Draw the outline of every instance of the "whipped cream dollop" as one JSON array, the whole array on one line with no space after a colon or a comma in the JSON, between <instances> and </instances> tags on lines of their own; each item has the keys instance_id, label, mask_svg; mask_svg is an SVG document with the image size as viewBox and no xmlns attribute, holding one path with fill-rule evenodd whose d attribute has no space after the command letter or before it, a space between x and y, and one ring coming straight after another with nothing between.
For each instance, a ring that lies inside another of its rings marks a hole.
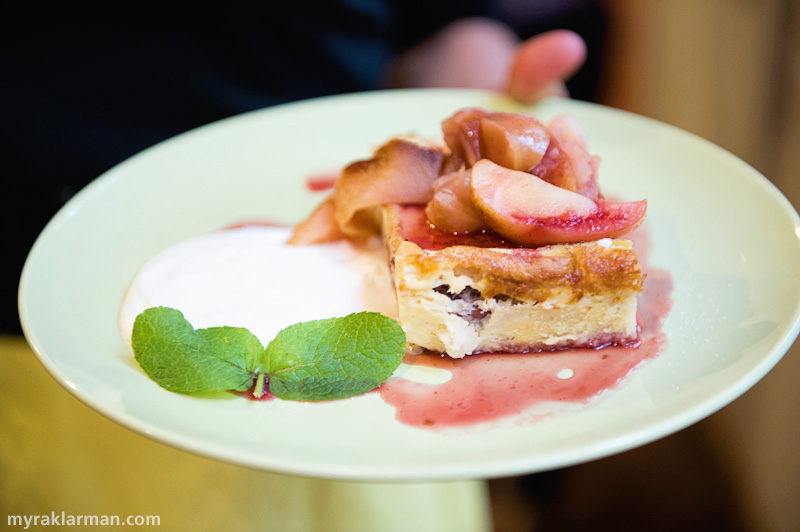
<instances>
[{"instance_id":1,"label":"whipped cream dollop","mask_svg":"<svg viewBox=\"0 0 800 532\"><path fill-rule=\"evenodd\" d=\"M285 245L291 228L267 226L246 226L240 228L220 230L180 242L164 250L145 264L131 284L121 307L119 322L123 336L129 341L135 317L149 307L164 306L179 310L196 329L220 326L247 327L265 346L283 328L299 322L343 316L359 311L375 311L396 319L396 301L383 246L358 248L345 241L307 246Z\"/></svg>"}]
</instances>

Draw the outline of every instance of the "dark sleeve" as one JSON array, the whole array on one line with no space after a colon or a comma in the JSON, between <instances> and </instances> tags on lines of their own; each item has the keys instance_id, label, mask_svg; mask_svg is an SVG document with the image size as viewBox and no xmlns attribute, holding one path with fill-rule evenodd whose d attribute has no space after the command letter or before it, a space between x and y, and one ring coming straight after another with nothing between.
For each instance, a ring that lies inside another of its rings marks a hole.
<instances>
[{"instance_id":1,"label":"dark sleeve","mask_svg":"<svg viewBox=\"0 0 800 532\"><path fill-rule=\"evenodd\" d=\"M72 194L109 168L153 144L193 128L231 115L286 102L333 94L378 89L386 66L394 54L460 16L487 14L482 1L320 0L295 2L261 2L261 8L225 11L217 5L213 9L160 7L156 13L117 3L111 8L51 7L37 10L24 4L0 22L0 171L7 196L17 209L1 211L6 249L0 288L0 325L4 331L17 331L16 291L23 261L38 232Z\"/></svg>"}]
</instances>

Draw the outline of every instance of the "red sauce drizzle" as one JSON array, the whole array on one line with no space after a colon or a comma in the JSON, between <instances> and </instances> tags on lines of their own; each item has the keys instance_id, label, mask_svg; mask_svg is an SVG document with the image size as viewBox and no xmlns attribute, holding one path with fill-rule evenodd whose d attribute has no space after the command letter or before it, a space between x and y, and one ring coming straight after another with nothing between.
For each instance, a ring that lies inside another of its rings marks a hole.
<instances>
[{"instance_id":1,"label":"red sauce drizzle","mask_svg":"<svg viewBox=\"0 0 800 532\"><path fill-rule=\"evenodd\" d=\"M504 241L500 235L487 229L479 232L465 233L451 233L440 231L431 225L427 218L425 211L425 206L417 205L405 205L400 207L399 216L400 226L399 231L403 238L418 245L423 249L430 250L437 250L456 245L466 245L478 247L517 247Z\"/></svg>"},{"instance_id":2,"label":"red sauce drizzle","mask_svg":"<svg viewBox=\"0 0 800 532\"><path fill-rule=\"evenodd\" d=\"M269 391L268 386L265 386L264 393L258 397L254 396L255 384L247 390L242 392L236 391L232 391L233 394L238 395L252 401L269 401L277 398Z\"/></svg>"},{"instance_id":3,"label":"red sauce drizzle","mask_svg":"<svg viewBox=\"0 0 800 532\"><path fill-rule=\"evenodd\" d=\"M244 220L226 225L223 230L239 229L247 227L285 227L288 225L284 223L275 222L267 220L257 219L251 220Z\"/></svg>"},{"instance_id":4,"label":"red sauce drizzle","mask_svg":"<svg viewBox=\"0 0 800 532\"><path fill-rule=\"evenodd\" d=\"M329 174L321 174L309 176L306 180L306 187L309 191L318 192L330 190L333 188L338 175L337 173L331 173Z\"/></svg>"}]
</instances>

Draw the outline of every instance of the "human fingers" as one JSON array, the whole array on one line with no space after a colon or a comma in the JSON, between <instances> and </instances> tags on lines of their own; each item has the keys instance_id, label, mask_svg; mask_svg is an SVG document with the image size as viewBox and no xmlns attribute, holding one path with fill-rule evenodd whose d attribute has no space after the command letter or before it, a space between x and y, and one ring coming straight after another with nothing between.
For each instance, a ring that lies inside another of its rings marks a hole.
<instances>
[{"instance_id":1,"label":"human fingers","mask_svg":"<svg viewBox=\"0 0 800 532\"><path fill-rule=\"evenodd\" d=\"M554 95L566 95L565 81L575 73L583 64L586 58L586 44L578 34L567 30L554 30L530 38L518 46L514 56L509 74L507 91L514 98L524 103L531 103L546 96Z\"/></svg>"}]
</instances>

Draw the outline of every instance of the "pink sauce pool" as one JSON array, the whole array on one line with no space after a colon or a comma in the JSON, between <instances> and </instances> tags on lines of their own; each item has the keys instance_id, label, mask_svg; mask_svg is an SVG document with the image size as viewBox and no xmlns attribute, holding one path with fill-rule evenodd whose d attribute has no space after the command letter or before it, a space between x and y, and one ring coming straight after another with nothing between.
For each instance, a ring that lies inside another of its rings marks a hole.
<instances>
[{"instance_id":1,"label":"pink sauce pool","mask_svg":"<svg viewBox=\"0 0 800 532\"><path fill-rule=\"evenodd\" d=\"M445 369L452 373L452 378L444 384L421 384L394 377L383 384L378 391L383 400L394 407L397 420L409 425L434 429L470 426L521 414L545 403L584 404L605 391L616 387L634 370L648 360L657 356L667 344L662 325L672 306L672 278L668 272L650 266L648 261L649 243L647 231L641 228L629 236L637 250L643 270L647 276L639 301L641 331L639 344L631 347L611 346L600 349L576 348L550 353L472 355L460 360L433 354L407 355L405 363Z\"/></svg>"}]
</instances>

